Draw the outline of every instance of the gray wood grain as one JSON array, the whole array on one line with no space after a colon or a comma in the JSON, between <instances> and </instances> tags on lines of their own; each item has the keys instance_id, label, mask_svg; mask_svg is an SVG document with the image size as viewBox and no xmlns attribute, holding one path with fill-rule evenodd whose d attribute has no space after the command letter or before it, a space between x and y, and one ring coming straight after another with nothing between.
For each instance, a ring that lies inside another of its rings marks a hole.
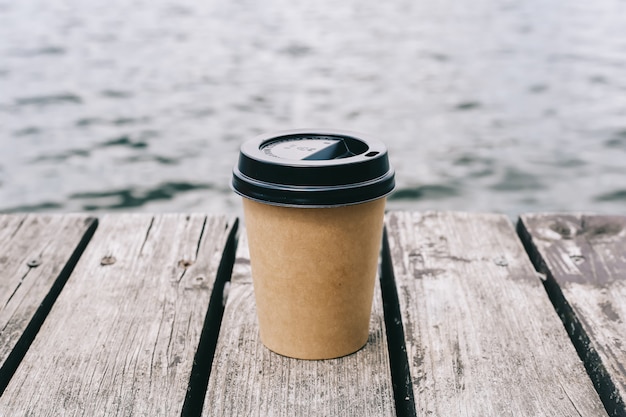
<instances>
[{"instance_id":1,"label":"gray wood grain","mask_svg":"<svg viewBox=\"0 0 626 417\"><path fill-rule=\"evenodd\" d=\"M360 351L339 359L316 361L299 360L281 356L270 351L262 345L259 339L247 241L244 231L239 245L211 374L202 416L390 416L395 415L393 394L385 335L380 289L376 289L368 343Z\"/></svg>"},{"instance_id":2,"label":"gray wood grain","mask_svg":"<svg viewBox=\"0 0 626 417\"><path fill-rule=\"evenodd\" d=\"M96 233L0 400L0 416L180 416L187 390L194 357L202 329L218 266L231 224L225 217L196 215L109 215L102 218Z\"/></svg>"},{"instance_id":3,"label":"gray wood grain","mask_svg":"<svg viewBox=\"0 0 626 417\"><path fill-rule=\"evenodd\" d=\"M418 415L459 416L600 416L607 414L508 219L500 215L457 213L423 213L391 212L385 219L404 328L407 355Z\"/></svg>"},{"instance_id":4,"label":"gray wood grain","mask_svg":"<svg viewBox=\"0 0 626 417\"><path fill-rule=\"evenodd\" d=\"M551 294L555 306L586 364L588 370L611 416L626 416L626 216L608 216L575 214L565 215L530 214L522 216L519 225L520 233L529 247L537 267L547 275L546 286Z\"/></svg>"},{"instance_id":5,"label":"gray wood grain","mask_svg":"<svg viewBox=\"0 0 626 417\"><path fill-rule=\"evenodd\" d=\"M82 215L57 216L20 214L18 215L0 215L0 393L8 381L50 308L67 277L69 270L75 262L73 255L77 257L94 229L95 219Z\"/></svg>"}]
</instances>

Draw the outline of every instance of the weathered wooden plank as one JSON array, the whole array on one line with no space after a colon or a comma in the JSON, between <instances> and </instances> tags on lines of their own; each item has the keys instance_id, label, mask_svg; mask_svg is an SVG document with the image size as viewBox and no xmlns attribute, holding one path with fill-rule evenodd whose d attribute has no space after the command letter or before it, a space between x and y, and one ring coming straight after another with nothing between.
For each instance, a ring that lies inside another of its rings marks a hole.
<instances>
[{"instance_id":1,"label":"weathered wooden plank","mask_svg":"<svg viewBox=\"0 0 626 417\"><path fill-rule=\"evenodd\" d=\"M606 413L567 335L507 218L500 215L457 213L421 213L391 212L386 219L390 255L392 260L404 329L407 357L417 414L445 416L602 416Z\"/></svg>"},{"instance_id":2,"label":"weathered wooden plank","mask_svg":"<svg viewBox=\"0 0 626 417\"><path fill-rule=\"evenodd\" d=\"M0 395L25 353L62 288L96 227L96 219L81 215L54 216L18 214L20 215L0 215Z\"/></svg>"},{"instance_id":3,"label":"weathered wooden plank","mask_svg":"<svg viewBox=\"0 0 626 417\"><path fill-rule=\"evenodd\" d=\"M546 274L546 286L557 311L561 317L610 415L626 417L626 216L576 215L555 214L551 215L529 214L521 217L518 228L538 270Z\"/></svg>"},{"instance_id":4,"label":"weathered wooden plank","mask_svg":"<svg viewBox=\"0 0 626 417\"><path fill-rule=\"evenodd\" d=\"M242 233L234 268L202 416L388 416L395 415L380 291L376 290L368 343L363 349L351 355L337 359L317 361L298 360L281 356L270 351L262 345L259 338L246 234Z\"/></svg>"},{"instance_id":5,"label":"weathered wooden plank","mask_svg":"<svg viewBox=\"0 0 626 417\"><path fill-rule=\"evenodd\" d=\"M184 403L194 359L224 246L232 226L227 218L198 215L110 215L102 218L96 233L0 400L0 415L23 416L179 416Z\"/></svg>"}]
</instances>

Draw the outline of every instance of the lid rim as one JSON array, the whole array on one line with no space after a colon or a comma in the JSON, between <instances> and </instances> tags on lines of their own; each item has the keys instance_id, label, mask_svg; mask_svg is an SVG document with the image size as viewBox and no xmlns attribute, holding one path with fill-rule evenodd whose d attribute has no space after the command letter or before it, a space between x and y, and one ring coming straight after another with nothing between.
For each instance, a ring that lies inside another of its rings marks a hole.
<instances>
[{"instance_id":1,"label":"lid rim","mask_svg":"<svg viewBox=\"0 0 626 417\"><path fill-rule=\"evenodd\" d=\"M395 188L395 173L392 168L384 175L378 178L359 183L331 186L296 186L280 185L258 181L246 177L235 168L230 186L232 190L240 196L271 205L298 207L327 207L357 204L388 196Z\"/></svg>"},{"instance_id":2,"label":"lid rim","mask_svg":"<svg viewBox=\"0 0 626 417\"><path fill-rule=\"evenodd\" d=\"M231 189L243 197L263 203L282 206L305 207L330 207L362 203L384 197L391 193L395 187L395 172L388 159L387 149L383 143L366 135L340 130L316 129L298 129L260 135L242 144L238 161L232 172ZM350 153L356 149L360 152L347 156L336 156L340 153L327 152L327 159L306 159L307 152L314 152L324 147L311 142L311 139L325 141L328 136L343 140ZM283 148L277 148L279 153L271 153L264 149L264 144L297 141L299 137L305 142L297 148L293 145Z\"/></svg>"},{"instance_id":3,"label":"lid rim","mask_svg":"<svg viewBox=\"0 0 626 417\"><path fill-rule=\"evenodd\" d=\"M234 190L235 193L242 197L262 204L266 204L272 206L281 207L300 208L305 209L342 207L355 205L362 204L388 197L393 191L393 189L385 194L378 197L371 198L364 200L355 201L351 200L346 202L338 203L330 203L326 204L322 203L308 204L301 204L290 202L281 202L266 200L260 198L256 198L242 194L236 190Z\"/></svg>"}]
</instances>

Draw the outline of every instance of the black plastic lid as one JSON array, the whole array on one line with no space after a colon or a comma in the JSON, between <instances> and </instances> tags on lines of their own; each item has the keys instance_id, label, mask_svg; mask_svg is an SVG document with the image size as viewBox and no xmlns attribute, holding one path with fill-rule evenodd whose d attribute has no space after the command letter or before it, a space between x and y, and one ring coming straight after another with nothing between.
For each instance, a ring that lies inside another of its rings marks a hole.
<instances>
[{"instance_id":1,"label":"black plastic lid","mask_svg":"<svg viewBox=\"0 0 626 417\"><path fill-rule=\"evenodd\" d=\"M336 130L293 130L269 134L264 134L244 143L241 147L238 163L233 170L232 187L235 192L247 198L269 204L286 206L328 207L355 204L373 200L387 195L395 188L394 171L389 163L386 147L379 141L360 134Z\"/></svg>"}]
</instances>

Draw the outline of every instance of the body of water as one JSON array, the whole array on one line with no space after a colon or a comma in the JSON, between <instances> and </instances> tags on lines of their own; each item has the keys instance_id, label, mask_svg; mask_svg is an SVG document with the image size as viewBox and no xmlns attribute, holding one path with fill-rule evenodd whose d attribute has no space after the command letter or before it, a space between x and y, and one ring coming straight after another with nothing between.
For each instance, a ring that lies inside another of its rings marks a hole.
<instances>
[{"instance_id":1,"label":"body of water","mask_svg":"<svg viewBox=\"0 0 626 417\"><path fill-rule=\"evenodd\" d=\"M240 143L262 132L305 127L329 127L366 132L386 142L397 174L397 189L388 202L391 209L495 211L513 216L528 211L587 211L624 214L626 206L626 2L621 0L437 1L335 1L298 2L283 0L252 1L0 0L0 212L31 211L153 211L239 212L241 203L228 187Z\"/></svg>"}]
</instances>

